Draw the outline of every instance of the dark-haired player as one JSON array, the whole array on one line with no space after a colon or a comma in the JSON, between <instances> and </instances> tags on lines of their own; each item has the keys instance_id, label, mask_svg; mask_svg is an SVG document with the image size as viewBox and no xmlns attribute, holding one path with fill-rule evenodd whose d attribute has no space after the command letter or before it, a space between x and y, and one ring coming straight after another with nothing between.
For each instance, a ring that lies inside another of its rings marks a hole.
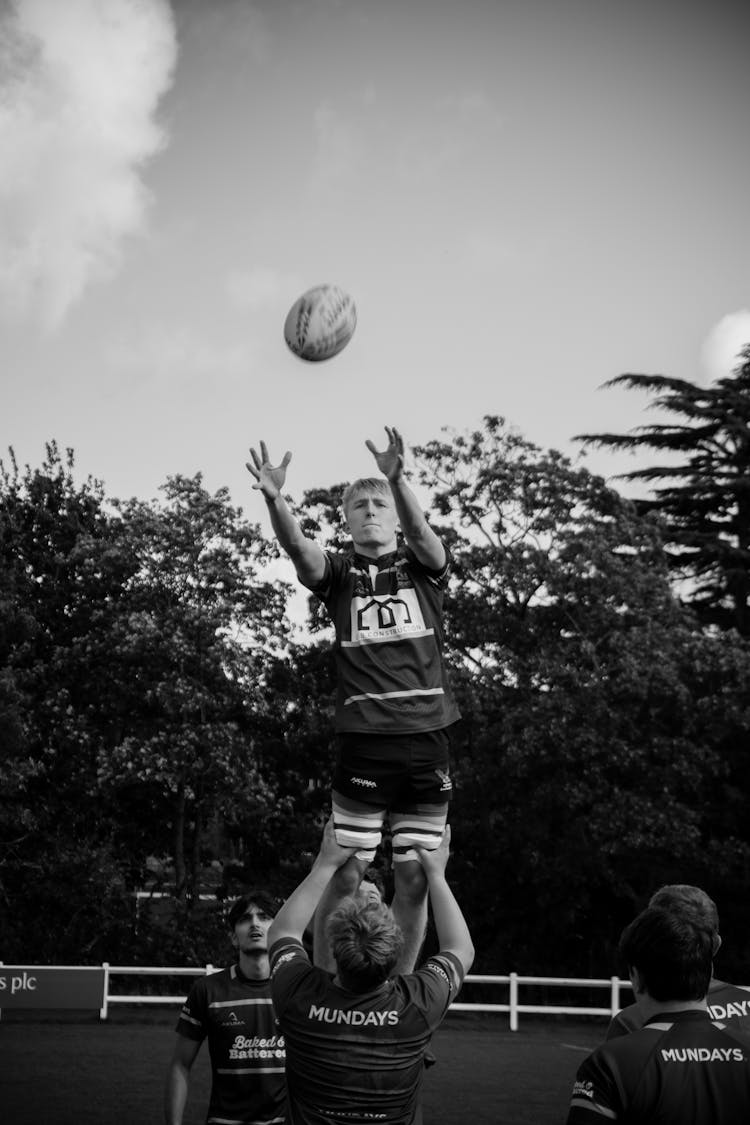
<instances>
[{"instance_id":1,"label":"dark-haired player","mask_svg":"<svg viewBox=\"0 0 750 1125\"><path fill-rule=\"evenodd\" d=\"M252 892L236 900L229 913L230 938L237 953L237 962L225 970L200 978L192 985L178 1020L176 1042L168 1070L164 1098L165 1125L182 1125L192 1067L203 1041L207 1037L213 1078L206 1125L281 1125L285 1118L285 1048L273 1011L269 979L268 932L275 913L275 903L261 892Z\"/></svg>"},{"instance_id":2,"label":"dark-haired player","mask_svg":"<svg viewBox=\"0 0 750 1125\"><path fill-rule=\"evenodd\" d=\"M717 954L721 945L718 910L714 902L707 893L697 886L681 884L664 885L652 895L648 904L679 913L706 929L712 936L713 957ZM718 1019L750 1033L750 990L726 982L712 976L707 995L708 1010L712 1019ZM637 1003L633 1003L620 1011L610 1022L606 1038L611 1039L637 1029L643 1025L643 1015Z\"/></svg>"},{"instance_id":3,"label":"dark-haired player","mask_svg":"<svg viewBox=\"0 0 750 1125\"><path fill-rule=\"evenodd\" d=\"M750 1036L709 1016L706 999L712 970L713 941L711 933L678 913L650 905L624 931L619 945L644 1022L640 1029L602 1044L579 1066L566 1125L608 1125L611 1121L633 1125L746 1125L750 1118Z\"/></svg>"}]
</instances>

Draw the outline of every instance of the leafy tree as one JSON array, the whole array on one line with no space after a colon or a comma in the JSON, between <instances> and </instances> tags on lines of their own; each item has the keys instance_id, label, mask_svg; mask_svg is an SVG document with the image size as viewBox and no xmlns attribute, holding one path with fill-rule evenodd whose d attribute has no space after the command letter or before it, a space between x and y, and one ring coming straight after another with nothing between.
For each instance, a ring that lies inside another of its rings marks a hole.
<instances>
[{"instance_id":1,"label":"leafy tree","mask_svg":"<svg viewBox=\"0 0 750 1125\"><path fill-rule=\"evenodd\" d=\"M107 502L98 481L75 482L73 451L63 456L52 442L42 468L20 472L13 457L0 477L0 717L4 735L0 763L3 793L0 809L0 875L6 912L3 934L34 932L28 921L44 900L55 911L53 886L65 886L70 916L93 919L90 907L81 900L79 911L71 881L85 897L87 881L68 877L73 855L78 876L88 862L117 872L123 896L141 881L148 853L174 854L178 888L188 902L204 860L222 847L222 822L237 819L237 806L267 810L275 799L255 760L266 656L284 637L284 588L263 582L261 572L267 552L254 527L229 505L224 489L210 497L198 478L169 480L166 505ZM122 932L122 920L106 898L95 927L103 942L110 931ZM70 942L79 941L80 931L69 929Z\"/></svg>"},{"instance_id":2,"label":"leafy tree","mask_svg":"<svg viewBox=\"0 0 750 1125\"><path fill-rule=\"evenodd\" d=\"M102 712L110 716L111 738L99 749L97 784L114 793L119 803L130 810L129 824L136 848L162 850L174 858L176 890L179 898L194 890L206 849L206 833L211 823L236 815L236 808L263 809L275 799L258 764L256 731L265 660L286 634L283 587L263 581L260 573L268 551L257 530L230 505L225 488L210 496L199 474L193 478L173 477L163 488L167 502L161 505L132 501L119 507L127 551L136 564L126 586L122 612L106 640L109 652L101 688Z\"/></svg>"},{"instance_id":3,"label":"leafy tree","mask_svg":"<svg viewBox=\"0 0 750 1125\"><path fill-rule=\"evenodd\" d=\"M98 481L75 482L73 450L63 456L55 442L49 444L41 468L20 470L11 449L9 463L0 465L0 721L3 731L0 771L3 783L0 810L0 876L6 924L35 935L40 898L28 896L30 886L41 895L49 870L75 851L84 851L84 838L106 840L110 833L109 821L102 823L97 800L80 780L91 773L91 732L86 711L86 690L96 669L80 650L80 637L90 634L114 611L127 564L112 546L112 519L105 509L103 490ZM67 910L72 913L76 905L69 899Z\"/></svg>"},{"instance_id":4,"label":"leafy tree","mask_svg":"<svg viewBox=\"0 0 750 1125\"><path fill-rule=\"evenodd\" d=\"M623 374L609 381L605 386L622 386L654 393L652 407L676 417L673 422L640 426L624 435L608 433L578 435L579 441L610 449L646 450L677 455L675 460L622 474L621 480L663 483L652 489L652 498L635 501L639 513L658 512L664 521L668 560L675 573L689 579L686 596L704 621L725 628L735 628L744 636L750 636L750 345L743 350L744 359L731 377L722 378L706 387L682 379L653 375Z\"/></svg>"},{"instance_id":5,"label":"leafy tree","mask_svg":"<svg viewBox=\"0 0 750 1125\"><path fill-rule=\"evenodd\" d=\"M747 832L736 816L718 824L706 816L706 802L717 801L730 780L724 750L747 742L748 714L739 707L731 717L709 686L722 669L733 669L728 695L738 701L750 667L747 653L724 640L706 638L672 594L659 526L599 479L552 450L546 454L490 416L480 430L416 448L422 484L431 490L435 517L453 548L454 579L447 617L448 640L464 719L455 742L456 801L451 815L456 835L456 864L473 909L480 959L532 969L540 963L566 971L605 970L614 938L636 903L656 882L702 868L706 849L734 858L735 870L748 860Z\"/></svg>"}]
</instances>

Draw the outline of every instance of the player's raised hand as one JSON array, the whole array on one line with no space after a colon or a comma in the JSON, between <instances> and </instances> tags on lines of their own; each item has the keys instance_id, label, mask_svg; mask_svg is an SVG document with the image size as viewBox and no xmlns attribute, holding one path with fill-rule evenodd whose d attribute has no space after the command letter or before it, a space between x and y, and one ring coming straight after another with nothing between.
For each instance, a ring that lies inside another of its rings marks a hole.
<instances>
[{"instance_id":1,"label":"player's raised hand","mask_svg":"<svg viewBox=\"0 0 750 1125\"><path fill-rule=\"evenodd\" d=\"M356 847L345 847L339 844L336 839L333 816L331 816L326 823L319 850L318 860L325 865L331 865L337 868L343 865L356 851Z\"/></svg>"},{"instance_id":2,"label":"player's raised hand","mask_svg":"<svg viewBox=\"0 0 750 1125\"><path fill-rule=\"evenodd\" d=\"M388 447L383 451L379 451L371 440L367 439L365 443L367 447L373 455L380 470L389 481L397 481L403 473L404 465L404 443L402 437L397 429L385 426L385 430L389 441Z\"/></svg>"},{"instance_id":3,"label":"player's raised hand","mask_svg":"<svg viewBox=\"0 0 750 1125\"><path fill-rule=\"evenodd\" d=\"M415 848L423 868L428 877L432 874L444 875L450 854L451 827L446 823L440 843L436 849Z\"/></svg>"},{"instance_id":4,"label":"player's raised hand","mask_svg":"<svg viewBox=\"0 0 750 1125\"><path fill-rule=\"evenodd\" d=\"M260 456L252 446L249 451L253 462L246 462L246 468L257 481L252 487L261 491L269 499L274 499L280 495L286 479L286 470L291 458L291 452L286 452L279 466L271 466L265 442L260 441Z\"/></svg>"}]
</instances>

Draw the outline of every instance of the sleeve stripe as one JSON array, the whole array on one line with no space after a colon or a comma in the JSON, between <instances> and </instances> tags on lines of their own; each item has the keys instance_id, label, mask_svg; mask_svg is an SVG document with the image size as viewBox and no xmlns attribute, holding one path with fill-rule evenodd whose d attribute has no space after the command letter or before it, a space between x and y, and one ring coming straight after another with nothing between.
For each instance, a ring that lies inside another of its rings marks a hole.
<instances>
[{"instance_id":1,"label":"sleeve stripe","mask_svg":"<svg viewBox=\"0 0 750 1125\"><path fill-rule=\"evenodd\" d=\"M582 1098L572 1098L570 1104L570 1108L582 1108L596 1114L609 1120L617 1120L617 1114L609 1108Z\"/></svg>"},{"instance_id":2,"label":"sleeve stripe","mask_svg":"<svg viewBox=\"0 0 750 1125\"><path fill-rule=\"evenodd\" d=\"M258 997L256 998L239 999L223 1001L214 1001L209 1004L209 1009L218 1009L248 1006L272 1006L272 1001L270 997Z\"/></svg>"}]
</instances>

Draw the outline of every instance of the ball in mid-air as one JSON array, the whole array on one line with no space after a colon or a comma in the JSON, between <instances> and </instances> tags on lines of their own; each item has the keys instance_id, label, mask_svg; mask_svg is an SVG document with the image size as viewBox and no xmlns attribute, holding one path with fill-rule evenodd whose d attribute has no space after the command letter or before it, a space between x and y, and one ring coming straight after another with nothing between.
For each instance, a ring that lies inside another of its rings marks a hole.
<instances>
[{"instance_id":1,"label":"ball in mid-air","mask_svg":"<svg viewBox=\"0 0 750 1125\"><path fill-rule=\"evenodd\" d=\"M341 351L349 342L356 326L357 317L355 303L349 294L336 285L324 284L309 289L295 301L287 315L284 326L284 334L287 345L301 359L314 362L330 359Z\"/></svg>"}]
</instances>

